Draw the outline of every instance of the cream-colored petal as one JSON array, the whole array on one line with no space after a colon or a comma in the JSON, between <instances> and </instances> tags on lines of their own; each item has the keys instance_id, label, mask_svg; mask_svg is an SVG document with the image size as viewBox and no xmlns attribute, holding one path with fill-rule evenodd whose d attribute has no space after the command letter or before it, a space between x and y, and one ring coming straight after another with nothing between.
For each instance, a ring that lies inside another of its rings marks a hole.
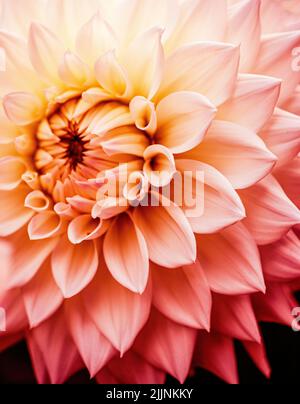
<instances>
[{"instance_id":1,"label":"cream-colored petal","mask_svg":"<svg viewBox=\"0 0 300 404\"><path fill-rule=\"evenodd\" d=\"M204 136L216 113L216 109L207 98L199 94L191 92L176 92L163 99L157 106L157 131L155 135L155 141L160 144L168 148L175 154L183 153L195 147L200 144Z\"/></svg>"},{"instance_id":2,"label":"cream-colored petal","mask_svg":"<svg viewBox=\"0 0 300 404\"><path fill-rule=\"evenodd\" d=\"M197 92L205 96L212 101L214 105L219 106L230 98L233 94L235 88L239 64L239 59L240 55L238 47L229 44L204 42L186 45L177 50L166 60L162 84L155 99L160 100L173 92L182 91L192 91Z\"/></svg>"},{"instance_id":3,"label":"cream-colored petal","mask_svg":"<svg viewBox=\"0 0 300 404\"><path fill-rule=\"evenodd\" d=\"M27 167L26 163L22 159L15 157L4 157L0 159L0 191L9 191L14 189L18 187L21 183L23 174L27 171Z\"/></svg>"},{"instance_id":4,"label":"cream-colored petal","mask_svg":"<svg viewBox=\"0 0 300 404\"><path fill-rule=\"evenodd\" d=\"M22 92L18 93L11 93L5 96L3 101L3 105L8 118L17 125L21 126L25 126L35 122L41 119L45 112L45 105L43 101L37 96L33 94L29 93Z\"/></svg>"}]
</instances>

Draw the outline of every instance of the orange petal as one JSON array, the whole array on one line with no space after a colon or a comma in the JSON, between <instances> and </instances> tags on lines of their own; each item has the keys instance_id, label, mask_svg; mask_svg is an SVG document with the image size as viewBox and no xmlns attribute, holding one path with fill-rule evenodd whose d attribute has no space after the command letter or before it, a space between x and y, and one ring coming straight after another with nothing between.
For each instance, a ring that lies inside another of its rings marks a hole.
<instances>
[{"instance_id":1,"label":"orange petal","mask_svg":"<svg viewBox=\"0 0 300 404\"><path fill-rule=\"evenodd\" d=\"M86 241L76 246L70 243L67 237L63 237L54 251L52 255L52 270L54 278L65 298L71 298L79 293L93 280L98 268L98 254L96 245L94 241Z\"/></svg>"},{"instance_id":2,"label":"orange petal","mask_svg":"<svg viewBox=\"0 0 300 404\"><path fill-rule=\"evenodd\" d=\"M0 191L8 191L12 190L16 188L21 184L23 175L27 170L27 165L22 159L14 157L4 157L0 159Z\"/></svg>"},{"instance_id":3,"label":"orange petal","mask_svg":"<svg viewBox=\"0 0 300 404\"><path fill-rule=\"evenodd\" d=\"M185 152L197 146L202 140L215 115L216 111L215 107L210 103L208 99L199 94L190 92L178 92L170 95L163 99L157 106L157 112L158 128L155 137L156 142L168 147L172 152L176 154Z\"/></svg>"},{"instance_id":4,"label":"orange petal","mask_svg":"<svg viewBox=\"0 0 300 404\"><path fill-rule=\"evenodd\" d=\"M149 257L146 243L142 233L134 223L129 215L125 214L119 216L108 232L105 238L103 248L105 259L109 270L115 279L121 284L133 292L141 294L145 291L148 282L149 272Z\"/></svg>"},{"instance_id":5,"label":"orange petal","mask_svg":"<svg viewBox=\"0 0 300 404\"><path fill-rule=\"evenodd\" d=\"M193 264L196 260L196 246L194 234L182 210L170 201L165 201L165 206L158 206L138 207L134 212L134 221L141 230L147 243L150 259L155 263L164 267L171 268L175 268ZM153 199L159 199L155 194Z\"/></svg>"}]
</instances>

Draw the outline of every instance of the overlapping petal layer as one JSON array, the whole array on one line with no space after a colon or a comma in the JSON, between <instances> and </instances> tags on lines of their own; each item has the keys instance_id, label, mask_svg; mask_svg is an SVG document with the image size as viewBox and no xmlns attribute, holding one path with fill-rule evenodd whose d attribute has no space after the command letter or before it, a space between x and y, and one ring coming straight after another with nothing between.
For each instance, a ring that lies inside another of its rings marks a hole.
<instances>
[{"instance_id":1,"label":"overlapping petal layer","mask_svg":"<svg viewBox=\"0 0 300 404\"><path fill-rule=\"evenodd\" d=\"M0 121L0 255L3 265L0 278L0 306L7 311L7 331L0 335L0 351L25 337L39 383L62 383L84 366L99 383L163 383L167 373L183 382L195 367L202 366L231 384L239 382L233 340L240 340L257 367L269 378L270 372L258 322L271 321L289 325L291 308L297 305L292 295L299 280L300 224L300 121L299 84L300 10L296 1L260 0L59 0L27 0L1 0L0 41L5 57L5 68L0 71L1 106Z\"/></svg>"}]
</instances>

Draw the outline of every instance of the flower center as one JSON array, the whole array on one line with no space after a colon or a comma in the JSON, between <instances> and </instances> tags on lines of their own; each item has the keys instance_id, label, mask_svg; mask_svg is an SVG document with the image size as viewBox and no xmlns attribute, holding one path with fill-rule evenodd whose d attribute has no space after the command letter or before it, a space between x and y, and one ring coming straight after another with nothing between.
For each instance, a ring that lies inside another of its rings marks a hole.
<instances>
[{"instance_id":1,"label":"flower center","mask_svg":"<svg viewBox=\"0 0 300 404\"><path fill-rule=\"evenodd\" d=\"M66 149L65 158L67 160L67 164L72 171L76 171L77 166L82 163L83 163L84 159L85 145L86 143L82 137L78 132L78 124L70 122L70 126L67 135L61 138L61 146Z\"/></svg>"}]
</instances>

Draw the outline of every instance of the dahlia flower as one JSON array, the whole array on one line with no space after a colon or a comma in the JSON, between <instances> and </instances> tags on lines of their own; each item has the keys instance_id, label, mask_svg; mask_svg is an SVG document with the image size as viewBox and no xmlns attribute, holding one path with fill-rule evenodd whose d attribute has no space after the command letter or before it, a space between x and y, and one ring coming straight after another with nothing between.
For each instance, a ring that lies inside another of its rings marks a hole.
<instances>
[{"instance_id":1,"label":"dahlia flower","mask_svg":"<svg viewBox=\"0 0 300 404\"><path fill-rule=\"evenodd\" d=\"M38 383L62 383L83 367L100 383L164 383L168 373L183 383L197 366L204 367L231 384L239 382L233 340L240 340L255 363L266 376L271 375L259 326L261 320L291 325L291 309L297 305L292 295L300 278L299 201L300 170L300 69L295 68L295 51L300 45L300 12L298 1L260 0L25 0L2 0L0 42L5 54L6 69L0 72L1 105L0 122L0 231L1 277L0 304L7 316L6 332L0 332L0 350L5 349L20 340L26 339Z\"/></svg>"}]
</instances>

